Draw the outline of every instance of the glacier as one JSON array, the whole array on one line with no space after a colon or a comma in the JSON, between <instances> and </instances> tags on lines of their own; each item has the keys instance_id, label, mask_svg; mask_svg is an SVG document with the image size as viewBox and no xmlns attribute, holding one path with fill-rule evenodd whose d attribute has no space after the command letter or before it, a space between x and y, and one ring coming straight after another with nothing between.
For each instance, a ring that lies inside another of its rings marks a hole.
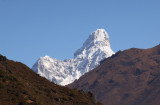
<instances>
[{"instance_id":1,"label":"glacier","mask_svg":"<svg viewBox=\"0 0 160 105\"><path fill-rule=\"evenodd\" d=\"M110 44L109 37L105 29L98 29L93 32L92 32L84 43L82 47L77 50L74 54L74 59L69 59L61 61L62 60L52 59L52 58L48 56L42 57L41 56L33 66L32 69L34 71L41 76L46 78L51 81L59 85L65 86L66 85L71 83L77 79L78 79L87 72L88 72L98 66L102 60L113 55L114 53L111 48Z\"/></svg>"}]
</instances>

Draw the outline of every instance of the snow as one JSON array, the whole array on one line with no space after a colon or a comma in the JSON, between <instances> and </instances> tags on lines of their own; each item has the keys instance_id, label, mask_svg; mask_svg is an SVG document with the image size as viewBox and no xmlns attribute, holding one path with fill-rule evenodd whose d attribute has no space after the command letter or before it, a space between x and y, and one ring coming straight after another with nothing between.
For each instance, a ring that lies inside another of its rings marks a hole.
<instances>
[{"instance_id":1,"label":"snow","mask_svg":"<svg viewBox=\"0 0 160 105\"><path fill-rule=\"evenodd\" d=\"M90 35L81 48L77 50L74 54L74 59L69 59L62 61L56 59L52 59L52 58L48 56L42 57L39 58L32 68L35 72L51 81L55 83L63 86L71 83L76 79L78 79L87 72L88 72L98 66L100 62L101 61L106 58L109 57L114 53L110 47L109 37L107 33L104 29L97 29L97 30L90 34Z\"/></svg>"}]
</instances>

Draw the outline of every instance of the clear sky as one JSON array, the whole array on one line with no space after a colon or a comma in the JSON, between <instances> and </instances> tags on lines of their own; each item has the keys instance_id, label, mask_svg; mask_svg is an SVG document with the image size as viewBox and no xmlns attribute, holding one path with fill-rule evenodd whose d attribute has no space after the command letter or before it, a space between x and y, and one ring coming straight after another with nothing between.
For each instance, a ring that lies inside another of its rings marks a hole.
<instances>
[{"instance_id":1,"label":"clear sky","mask_svg":"<svg viewBox=\"0 0 160 105\"><path fill-rule=\"evenodd\" d=\"M89 35L92 32L97 29L102 28L106 30L109 35L112 49L116 52L119 50L123 50L128 49L133 47L140 48L149 48L158 45L160 42L160 0L0 0L0 53L6 56L10 59L22 62L30 67L35 63L38 58L47 55L61 60L66 59L73 58L73 54L77 49L81 47L83 43Z\"/></svg>"}]
</instances>

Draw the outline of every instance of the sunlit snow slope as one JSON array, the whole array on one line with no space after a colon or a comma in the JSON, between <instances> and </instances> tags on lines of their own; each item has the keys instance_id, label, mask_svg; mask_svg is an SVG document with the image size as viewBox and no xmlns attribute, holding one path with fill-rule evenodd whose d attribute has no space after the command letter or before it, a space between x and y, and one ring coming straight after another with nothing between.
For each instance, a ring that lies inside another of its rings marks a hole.
<instances>
[{"instance_id":1,"label":"sunlit snow slope","mask_svg":"<svg viewBox=\"0 0 160 105\"><path fill-rule=\"evenodd\" d=\"M88 72L99 65L100 61L101 61L106 58L111 56L111 55L115 53L112 50L110 46L109 38L107 32L103 29L98 29L92 33L91 34L80 49L77 50L74 54L74 59L70 59L62 61L56 59L52 59L52 58L48 56L42 57L41 56L33 66L32 69L38 74L57 84L62 85L66 85L73 82L76 79L80 79L78 78L87 72Z\"/></svg>"}]
</instances>

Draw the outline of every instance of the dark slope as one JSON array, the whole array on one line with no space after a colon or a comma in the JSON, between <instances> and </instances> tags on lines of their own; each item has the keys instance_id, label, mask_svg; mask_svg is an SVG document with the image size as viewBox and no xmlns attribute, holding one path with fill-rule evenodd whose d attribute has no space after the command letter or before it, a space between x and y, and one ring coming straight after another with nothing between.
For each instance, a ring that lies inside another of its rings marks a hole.
<instances>
[{"instance_id":1,"label":"dark slope","mask_svg":"<svg viewBox=\"0 0 160 105\"><path fill-rule=\"evenodd\" d=\"M83 76L77 81L76 81L72 84L69 85L69 87L76 87L80 89L82 89L86 91L90 91L96 94L99 101L100 101L105 105L160 105L160 45L156 46L156 47L148 49L138 49L134 48L120 52L116 53L116 54L109 58L104 60L98 67L90 72L87 73Z\"/></svg>"},{"instance_id":2,"label":"dark slope","mask_svg":"<svg viewBox=\"0 0 160 105\"><path fill-rule=\"evenodd\" d=\"M41 77L35 73L33 71L23 64L18 62L10 61L12 60L7 60L4 56L0 55L0 105L103 105L101 104L94 104L95 100L91 93L89 93L87 94L82 91L76 90L77 89L72 90L68 88L56 85L55 84L50 82L44 78Z\"/></svg>"}]
</instances>

